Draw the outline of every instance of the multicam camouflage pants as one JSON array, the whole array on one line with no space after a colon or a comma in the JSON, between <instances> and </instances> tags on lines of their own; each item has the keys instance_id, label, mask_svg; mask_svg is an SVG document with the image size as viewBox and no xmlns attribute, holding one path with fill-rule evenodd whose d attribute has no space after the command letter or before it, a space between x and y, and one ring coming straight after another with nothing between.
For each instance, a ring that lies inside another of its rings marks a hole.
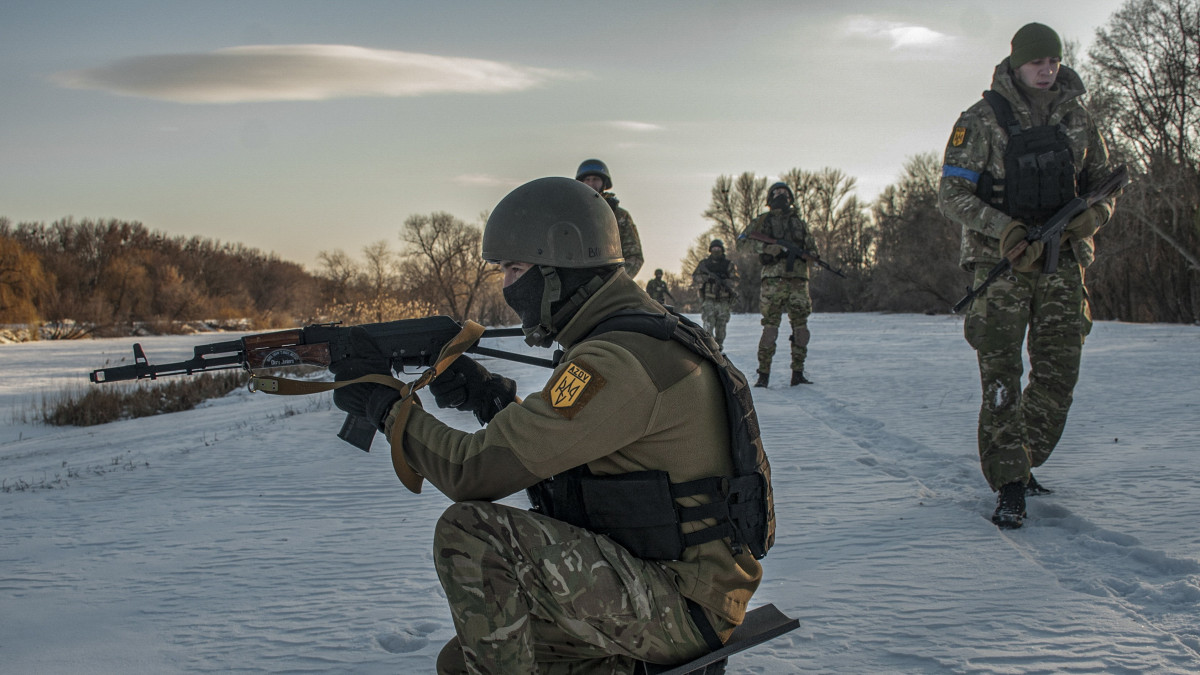
<instances>
[{"instance_id":1,"label":"multicam camouflage pants","mask_svg":"<svg viewBox=\"0 0 1200 675\"><path fill-rule=\"evenodd\" d=\"M609 539L538 514L488 502L460 502L447 509L435 529L435 563L454 621L458 637L446 645L438 659L438 672L444 675L466 673L522 674L531 673L632 673L637 660L671 664L686 661L709 651L689 616L686 601L678 592L668 569L657 563L636 558Z\"/></svg>"},{"instance_id":2,"label":"multicam camouflage pants","mask_svg":"<svg viewBox=\"0 0 1200 675\"><path fill-rule=\"evenodd\" d=\"M730 319L733 299L719 299L704 298L701 304L701 316L704 329L710 333L722 349L726 334L726 327Z\"/></svg>"},{"instance_id":3,"label":"multicam camouflage pants","mask_svg":"<svg viewBox=\"0 0 1200 675\"><path fill-rule=\"evenodd\" d=\"M791 370L803 372L810 335L806 322L812 311L807 280L798 278L787 279L776 277L762 278L760 293L761 322L764 327L758 348L758 373L769 373L773 358L783 313L787 312L791 328Z\"/></svg>"},{"instance_id":4,"label":"multicam camouflage pants","mask_svg":"<svg viewBox=\"0 0 1200 675\"><path fill-rule=\"evenodd\" d=\"M1083 342L1092 325L1081 267L1066 253L1054 274L1012 272L993 283L984 295L973 300L964 323L965 338L977 352L983 393L978 423L978 444L982 471L993 490L1015 480L1027 482L1030 468L1040 466L1049 458L1063 432L1078 376ZM1023 366L1021 350L1027 331L1030 368L1027 386L1021 391ZM991 266L976 266L974 284L981 283Z\"/></svg>"}]
</instances>

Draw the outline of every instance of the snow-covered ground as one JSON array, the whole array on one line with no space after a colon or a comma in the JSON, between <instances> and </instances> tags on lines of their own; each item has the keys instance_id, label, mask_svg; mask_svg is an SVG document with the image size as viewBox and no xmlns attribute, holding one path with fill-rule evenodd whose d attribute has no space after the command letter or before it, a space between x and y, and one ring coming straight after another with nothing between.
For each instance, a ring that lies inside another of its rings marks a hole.
<instances>
[{"instance_id":1,"label":"snow-covered ground","mask_svg":"<svg viewBox=\"0 0 1200 675\"><path fill-rule=\"evenodd\" d=\"M786 388L785 361L777 359L772 388L754 392L772 466L780 529L756 603L772 602L803 623L800 629L730 661L730 673L830 672L1200 673L1200 327L1098 322L1085 347L1082 376L1064 440L1037 478L1057 492L1031 500L1025 528L1001 532L987 520L995 502L979 472L974 439L979 387L973 353L961 338L961 321L947 316L823 314L813 316L808 386ZM334 437L342 416L326 395L292 399L238 392L193 411L86 428L53 428L34 423L33 409L64 386L85 387L87 371L125 359L133 339L0 346L0 672L23 673L304 672L432 672L435 655L454 630L430 559L431 526L448 501L435 491L413 496L398 485L385 452L364 454ZM736 315L726 343L734 363L752 372L759 328L756 315ZM228 335L142 339L152 362L189 356L191 344L228 339ZM541 388L548 370L488 359L485 365L516 378L522 395ZM476 428L470 414L442 411L443 418L462 429ZM489 346L523 350L519 340L504 339Z\"/></svg>"}]
</instances>

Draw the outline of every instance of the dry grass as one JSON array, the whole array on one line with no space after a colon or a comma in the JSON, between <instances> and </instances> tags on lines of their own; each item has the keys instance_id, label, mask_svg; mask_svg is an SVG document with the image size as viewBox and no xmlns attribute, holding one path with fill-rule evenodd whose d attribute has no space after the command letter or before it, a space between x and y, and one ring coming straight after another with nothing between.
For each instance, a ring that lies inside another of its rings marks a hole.
<instances>
[{"instance_id":1,"label":"dry grass","mask_svg":"<svg viewBox=\"0 0 1200 675\"><path fill-rule=\"evenodd\" d=\"M93 385L82 391L65 392L42 401L41 420L48 424L59 425L89 426L125 419L129 419L192 409L205 400L222 396L247 383L249 374L241 370L229 370L215 373L204 373L194 376L158 381L152 384L140 383L131 386Z\"/></svg>"}]
</instances>

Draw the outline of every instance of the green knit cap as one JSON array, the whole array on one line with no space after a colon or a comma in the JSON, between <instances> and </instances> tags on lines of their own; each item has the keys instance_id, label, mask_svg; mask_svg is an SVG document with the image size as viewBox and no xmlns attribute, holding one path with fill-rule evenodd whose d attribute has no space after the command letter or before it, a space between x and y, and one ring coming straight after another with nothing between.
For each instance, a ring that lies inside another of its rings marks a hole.
<instances>
[{"instance_id":1,"label":"green knit cap","mask_svg":"<svg viewBox=\"0 0 1200 675\"><path fill-rule=\"evenodd\" d=\"M1048 26L1038 23L1029 23L1018 30L1012 39L1011 44L1012 51L1009 60L1010 66L1015 69L1033 60L1048 57L1062 58L1063 49L1061 40L1058 34Z\"/></svg>"}]
</instances>

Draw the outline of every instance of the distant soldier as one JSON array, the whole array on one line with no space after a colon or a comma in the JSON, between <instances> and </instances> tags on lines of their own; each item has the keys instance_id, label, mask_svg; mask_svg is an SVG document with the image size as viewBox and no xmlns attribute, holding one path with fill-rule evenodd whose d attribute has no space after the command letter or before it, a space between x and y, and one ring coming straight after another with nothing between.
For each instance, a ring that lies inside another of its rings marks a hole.
<instances>
[{"instance_id":1,"label":"distant soldier","mask_svg":"<svg viewBox=\"0 0 1200 675\"><path fill-rule=\"evenodd\" d=\"M715 238L709 245L709 256L701 261L692 274L693 286L698 288L701 300L701 313L703 326L711 334L722 349L726 333L726 328L736 296L735 282L739 279L735 263L726 257L723 241Z\"/></svg>"},{"instance_id":2,"label":"distant soldier","mask_svg":"<svg viewBox=\"0 0 1200 675\"><path fill-rule=\"evenodd\" d=\"M647 282L646 287L647 294L658 303L665 305L667 297L671 298L672 303L676 302L673 296L670 292L667 284L663 279L663 269L656 269L654 273L654 279Z\"/></svg>"},{"instance_id":3,"label":"distant soldier","mask_svg":"<svg viewBox=\"0 0 1200 675\"><path fill-rule=\"evenodd\" d=\"M771 367L783 312L788 314L791 330L791 386L812 383L804 376L804 368L810 336L807 321L813 309L808 288L809 272L808 261L802 257L790 257L783 246L746 238L762 262L760 300L763 330L758 348L758 378L754 387L768 387ZM768 189L767 200L769 210L756 216L747 229L747 233L760 232L772 238L788 241L801 249L817 255L816 242L806 223L799 215L794 206L794 194L784 182L777 182Z\"/></svg>"},{"instance_id":4,"label":"distant soldier","mask_svg":"<svg viewBox=\"0 0 1200 675\"><path fill-rule=\"evenodd\" d=\"M576 180L581 181L602 195L612 209L617 220L624 261L624 269L631 279L635 278L644 261L642 248L637 228L629 212L619 205L619 200L610 190L613 184L606 164L599 159L588 159L581 163L577 169Z\"/></svg>"},{"instance_id":5,"label":"distant soldier","mask_svg":"<svg viewBox=\"0 0 1200 675\"><path fill-rule=\"evenodd\" d=\"M946 148L938 202L944 216L962 225L961 267L973 273L976 287L1002 256L1075 196L1087 192L1109 177L1108 151L1099 130L1081 101L1085 88L1078 74L1061 65L1062 43L1055 30L1033 22L1019 29L1011 40L1011 54L995 68L990 90L959 117ZM1043 243L1035 241L1013 265L1012 271L994 282L970 304L964 323L965 337L977 353L983 393L978 422L978 443L982 472L999 499L992 520L998 527L1010 529L1023 525L1026 495L1048 492L1031 476L1030 467L1039 467L1049 458L1063 431L1079 373L1082 345L1092 326L1082 271L1094 261L1093 234L1111 217L1115 201L1106 198L1069 222L1055 273L1042 274ZM1027 336L1031 370L1026 388L1021 390L1023 366L1022 346Z\"/></svg>"}]
</instances>

